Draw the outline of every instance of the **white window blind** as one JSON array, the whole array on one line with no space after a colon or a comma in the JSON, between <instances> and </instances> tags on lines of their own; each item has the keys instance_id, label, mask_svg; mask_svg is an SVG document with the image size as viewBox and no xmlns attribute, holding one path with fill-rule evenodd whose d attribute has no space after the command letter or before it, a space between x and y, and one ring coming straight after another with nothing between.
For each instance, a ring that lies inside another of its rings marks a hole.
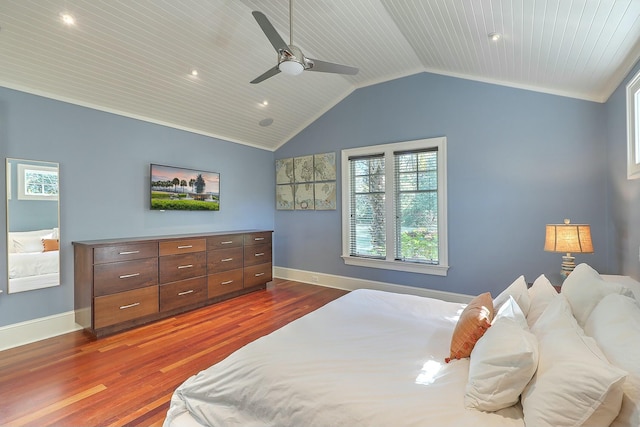
<instances>
[{"instance_id":1,"label":"white window blind","mask_svg":"<svg viewBox=\"0 0 640 427\"><path fill-rule=\"evenodd\" d=\"M351 191L352 191L350 211L351 225L350 256L363 256L386 259L386 231L385 208L385 159L383 154L364 157L353 157L349 159L350 167Z\"/></svg>"},{"instance_id":2,"label":"white window blind","mask_svg":"<svg viewBox=\"0 0 640 427\"><path fill-rule=\"evenodd\" d=\"M396 182L396 225L395 229L396 247L396 259L404 261L438 264L438 169L437 165L438 153L437 149L432 148L427 150L419 151L398 152L394 153Z\"/></svg>"}]
</instances>

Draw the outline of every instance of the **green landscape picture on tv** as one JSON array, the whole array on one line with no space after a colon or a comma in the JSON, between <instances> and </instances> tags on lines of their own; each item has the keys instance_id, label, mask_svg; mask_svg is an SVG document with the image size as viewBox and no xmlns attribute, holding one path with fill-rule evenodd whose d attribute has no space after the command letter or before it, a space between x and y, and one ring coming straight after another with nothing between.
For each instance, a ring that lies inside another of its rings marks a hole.
<instances>
[{"instance_id":1,"label":"green landscape picture on tv","mask_svg":"<svg viewBox=\"0 0 640 427\"><path fill-rule=\"evenodd\" d=\"M215 211L220 211L220 173L210 172L155 164L150 164L150 204L152 210L173 210L192 211L196 210Z\"/></svg>"}]
</instances>

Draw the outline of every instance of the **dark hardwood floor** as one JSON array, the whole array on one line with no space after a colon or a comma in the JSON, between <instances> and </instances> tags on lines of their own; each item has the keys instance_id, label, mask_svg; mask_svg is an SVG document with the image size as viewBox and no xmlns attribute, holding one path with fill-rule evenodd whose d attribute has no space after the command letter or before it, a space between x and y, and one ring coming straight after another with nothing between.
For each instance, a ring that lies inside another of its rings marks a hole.
<instances>
[{"instance_id":1,"label":"dark hardwood floor","mask_svg":"<svg viewBox=\"0 0 640 427\"><path fill-rule=\"evenodd\" d=\"M333 300L346 293L340 290L276 279L266 290L253 293L98 340L92 340L82 332L75 332L35 343L0 352L0 426L160 426L164 419L172 393L185 379L221 360L240 347Z\"/></svg>"}]
</instances>

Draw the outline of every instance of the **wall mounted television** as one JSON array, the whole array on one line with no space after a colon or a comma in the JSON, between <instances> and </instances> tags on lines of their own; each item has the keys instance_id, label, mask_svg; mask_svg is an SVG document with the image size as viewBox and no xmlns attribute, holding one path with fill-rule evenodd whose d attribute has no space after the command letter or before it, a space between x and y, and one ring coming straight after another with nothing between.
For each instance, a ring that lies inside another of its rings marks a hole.
<instances>
[{"instance_id":1,"label":"wall mounted television","mask_svg":"<svg viewBox=\"0 0 640 427\"><path fill-rule=\"evenodd\" d=\"M150 164L150 206L152 210L174 210L191 211L195 210L220 211L220 174L216 172L211 172L154 164Z\"/></svg>"}]
</instances>

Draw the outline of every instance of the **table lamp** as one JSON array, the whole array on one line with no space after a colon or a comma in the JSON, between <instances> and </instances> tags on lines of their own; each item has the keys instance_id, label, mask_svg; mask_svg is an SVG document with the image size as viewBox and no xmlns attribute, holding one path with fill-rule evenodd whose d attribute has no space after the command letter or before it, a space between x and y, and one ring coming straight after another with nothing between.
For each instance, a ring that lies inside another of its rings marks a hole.
<instances>
[{"instance_id":1,"label":"table lamp","mask_svg":"<svg viewBox=\"0 0 640 427\"><path fill-rule=\"evenodd\" d=\"M544 250L549 252L566 253L562 258L561 270L561 274L563 281L571 272L575 267L575 258L570 253L593 253L594 251L591 238L590 225L584 224L571 224L569 219L565 219L563 224L547 224Z\"/></svg>"}]
</instances>

